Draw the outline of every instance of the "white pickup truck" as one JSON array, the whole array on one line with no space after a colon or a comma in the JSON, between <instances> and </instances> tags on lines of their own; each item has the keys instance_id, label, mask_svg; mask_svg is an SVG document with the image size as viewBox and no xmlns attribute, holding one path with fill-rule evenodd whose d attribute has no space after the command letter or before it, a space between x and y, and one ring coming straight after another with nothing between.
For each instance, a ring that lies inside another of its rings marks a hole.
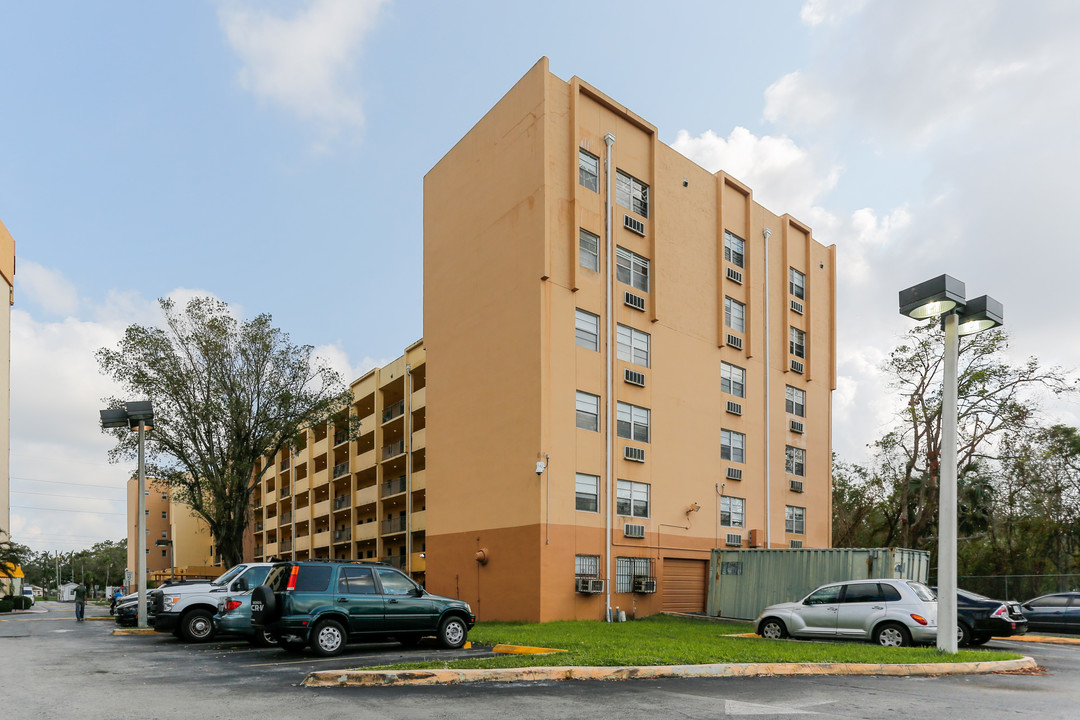
<instances>
[{"instance_id":1,"label":"white pickup truck","mask_svg":"<svg viewBox=\"0 0 1080 720\"><path fill-rule=\"evenodd\" d=\"M202 583L167 586L152 591L153 621L154 629L159 632L170 632L188 642L206 642L214 638L215 632L213 617L217 612L219 600L229 593L239 593L262 584L273 563L245 563L234 567L213 581Z\"/></svg>"}]
</instances>

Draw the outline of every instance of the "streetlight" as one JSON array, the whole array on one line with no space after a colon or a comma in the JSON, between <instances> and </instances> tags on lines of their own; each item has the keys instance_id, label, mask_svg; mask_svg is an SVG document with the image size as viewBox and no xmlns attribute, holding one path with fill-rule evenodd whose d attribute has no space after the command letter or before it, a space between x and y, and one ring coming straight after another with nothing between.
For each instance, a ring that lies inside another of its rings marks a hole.
<instances>
[{"instance_id":1,"label":"streetlight","mask_svg":"<svg viewBox=\"0 0 1080 720\"><path fill-rule=\"evenodd\" d=\"M157 539L155 543L156 546L165 547L170 547L170 579L175 582L175 573L174 556L173 541L170 539Z\"/></svg>"},{"instance_id":2,"label":"streetlight","mask_svg":"<svg viewBox=\"0 0 1080 720\"><path fill-rule=\"evenodd\" d=\"M957 650L957 447L958 341L959 335L969 335L1001 325L1003 321L1003 305L987 295L966 302L964 283L947 275L942 275L899 292L900 314L919 320L941 316L945 335L943 393L941 421L942 460L940 465L939 498L938 623L937 646L940 651L955 654Z\"/></svg>"},{"instance_id":3,"label":"streetlight","mask_svg":"<svg viewBox=\"0 0 1080 720\"><path fill-rule=\"evenodd\" d=\"M129 427L138 431L138 469L137 554L138 617L137 624L139 628L147 628L146 581L146 561L145 514L145 464L144 451L145 433L153 427L153 409L150 401L134 401L125 403L124 408L105 409L100 411L100 420L102 429L109 429Z\"/></svg>"}]
</instances>

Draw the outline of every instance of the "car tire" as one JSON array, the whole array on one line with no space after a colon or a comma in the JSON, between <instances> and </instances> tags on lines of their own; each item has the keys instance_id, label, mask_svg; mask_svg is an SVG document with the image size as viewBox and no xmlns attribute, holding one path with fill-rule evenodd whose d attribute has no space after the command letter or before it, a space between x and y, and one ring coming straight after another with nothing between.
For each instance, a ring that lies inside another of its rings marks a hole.
<instances>
[{"instance_id":1,"label":"car tire","mask_svg":"<svg viewBox=\"0 0 1080 720\"><path fill-rule=\"evenodd\" d=\"M260 631L256 631L254 635L249 638L250 644L254 647L275 647L278 645L278 641L269 631L264 630Z\"/></svg>"},{"instance_id":2,"label":"car tire","mask_svg":"<svg viewBox=\"0 0 1080 720\"><path fill-rule=\"evenodd\" d=\"M261 625L267 625L278 619L281 613L274 590L266 585L260 585L253 589L251 599L252 607L251 612L252 622ZM258 604L261 604L261 609L256 610Z\"/></svg>"},{"instance_id":3,"label":"car tire","mask_svg":"<svg viewBox=\"0 0 1080 720\"><path fill-rule=\"evenodd\" d=\"M958 622L957 627L957 647L966 647L972 644L972 640L973 638L971 630L964 622Z\"/></svg>"},{"instance_id":4,"label":"car tire","mask_svg":"<svg viewBox=\"0 0 1080 720\"><path fill-rule=\"evenodd\" d=\"M438 632L438 638L443 647L450 649L457 649L463 647L467 639L468 628L464 620L458 616L448 616L440 624Z\"/></svg>"},{"instance_id":5,"label":"car tire","mask_svg":"<svg viewBox=\"0 0 1080 720\"><path fill-rule=\"evenodd\" d=\"M911 637L910 633L906 627L899 623L889 622L878 626L873 633L873 639L875 643L884 647L902 647L911 645Z\"/></svg>"},{"instance_id":6,"label":"car tire","mask_svg":"<svg viewBox=\"0 0 1080 720\"><path fill-rule=\"evenodd\" d=\"M213 639L215 632L212 614L207 609L195 608L184 614L179 627L181 639L186 642L195 643L207 642Z\"/></svg>"},{"instance_id":7,"label":"car tire","mask_svg":"<svg viewBox=\"0 0 1080 720\"><path fill-rule=\"evenodd\" d=\"M993 636L983 634L979 634L971 636L970 645L973 646L980 646L988 642Z\"/></svg>"},{"instance_id":8,"label":"car tire","mask_svg":"<svg viewBox=\"0 0 1080 720\"><path fill-rule=\"evenodd\" d=\"M347 640L345 630L341 624L333 620L324 620L315 625L311 632L310 641L310 646L314 654L323 657L328 657L340 654L344 649Z\"/></svg>"},{"instance_id":9,"label":"car tire","mask_svg":"<svg viewBox=\"0 0 1080 720\"><path fill-rule=\"evenodd\" d=\"M761 630L760 634L763 638L770 639L783 639L789 636L785 625L781 620L775 618L768 618L761 623Z\"/></svg>"}]
</instances>

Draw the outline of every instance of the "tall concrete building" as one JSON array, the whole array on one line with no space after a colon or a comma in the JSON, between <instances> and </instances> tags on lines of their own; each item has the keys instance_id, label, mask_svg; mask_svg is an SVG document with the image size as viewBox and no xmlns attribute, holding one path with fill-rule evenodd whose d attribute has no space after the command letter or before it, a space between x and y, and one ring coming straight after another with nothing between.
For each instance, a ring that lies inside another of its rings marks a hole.
<instances>
[{"instance_id":1,"label":"tall concrete building","mask_svg":"<svg viewBox=\"0 0 1080 720\"><path fill-rule=\"evenodd\" d=\"M147 478L145 494L146 569L152 581L167 578L171 570L179 569L179 578L214 576L218 574L212 567L218 564L214 557L213 539L205 522L188 507L174 500L167 489L163 489ZM135 574L137 568L138 498L138 477L131 477L127 484L127 569ZM167 541L172 545L157 545L158 540Z\"/></svg>"},{"instance_id":2,"label":"tall concrete building","mask_svg":"<svg viewBox=\"0 0 1080 720\"><path fill-rule=\"evenodd\" d=\"M426 391L427 587L468 600L481 619L603 618L617 607L635 615L704 608L709 550L714 547L828 547L830 543L831 392L835 386L835 254L795 218L771 212L754 201L751 189L723 172L711 174L658 140L657 127L577 77L565 82L549 73L546 57L530 70L426 176L424 187L424 341L428 356Z\"/></svg>"},{"instance_id":3,"label":"tall concrete building","mask_svg":"<svg viewBox=\"0 0 1080 720\"><path fill-rule=\"evenodd\" d=\"M0 346L0 532L0 539L7 539L11 529L10 506L10 351L11 325L11 307L14 301L15 243L5 226L0 221L0 277L4 281L0 286Z\"/></svg>"}]
</instances>

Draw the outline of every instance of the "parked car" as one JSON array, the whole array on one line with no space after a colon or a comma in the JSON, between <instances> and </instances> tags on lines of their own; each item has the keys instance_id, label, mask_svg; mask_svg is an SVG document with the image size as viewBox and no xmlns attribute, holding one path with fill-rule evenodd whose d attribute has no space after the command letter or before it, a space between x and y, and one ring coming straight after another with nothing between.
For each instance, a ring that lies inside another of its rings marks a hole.
<instances>
[{"instance_id":1,"label":"parked car","mask_svg":"<svg viewBox=\"0 0 1080 720\"><path fill-rule=\"evenodd\" d=\"M123 596L117 604L114 612L115 618L115 622L122 627L135 627L138 623L138 594L134 593L126 596ZM153 605L148 594L147 606L148 618L148 626L153 627Z\"/></svg>"},{"instance_id":2,"label":"parked car","mask_svg":"<svg viewBox=\"0 0 1080 720\"><path fill-rule=\"evenodd\" d=\"M272 563L246 563L235 566L211 582L170 585L154 591L154 629L159 632L170 632L187 642L206 642L213 639L215 632L213 617L218 611L219 600L229 594L247 591L264 581Z\"/></svg>"},{"instance_id":3,"label":"parked car","mask_svg":"<svg viewBox=\"0 0 1080 720\"><path fill-rule=\"evenodd\" d=\"M816 589L799 601L768 606L759 616L756 623L757 633L765 638L778 639L790 636L800 638L845 638L869 640L886 647L935 642L937 629L937 601L931 589L919 582L900 579L869 579L826 584Z\"/></svg>"},{"instance_id":4,"label":"parked car","mask_svg":"<svg viewBox=\"0 0 1080 720\"><path fill-rule=\"evenodd\" d=\"M399 570L382 563L356 561L343 562L290 561L275 564L263 584L253 589L251 604L252 626L257 631L268 631L287 652L298 652L308 645L316 655L327 656L339 654L348 642L372 642L393 638L405 645L413 645L425 636L436 636L446 648L460 648L465 644L468 632L475 624L475 616L466 602L431 594Z\"/></svg>"},{"instance_id":5,"label":"parked car","mask_svg":"<svg viewBox=\"0 0 1080 720\"><path fill-rule=\"evenodd\" d=\"M228 596L219 601L218 612L213 619L215 629L218 634L232 634L244 636L252 645L264 647L277 646L277 641L270 632L263 630L257 631L253 628L251 620L251 591L241 593Z\"/></svg>"},{"instance_id":6,"label":"parked car","mask_svg":"<svg viewBox=\"0 0 1080 720\"><path fill-rule=\"evenodd\" d=\"M1059 632L1080 632L1080 592L1064 592L1045 595L1029 600L1022 605L1023 611L1028 621L1028 629Z\"/></svg>"},{"instance_id":7,"label":"parked car","mask_svg":"<svg viewBox=\"0 0 1080 720\"><path fill-rule=\"evenodd\" d=\"M958 588L957 595L957 638L959 647L983 645L993 637L1007 637L1026 634L1029 625L1018 603L996 600Z\"/></svg>"}]
</instances>

